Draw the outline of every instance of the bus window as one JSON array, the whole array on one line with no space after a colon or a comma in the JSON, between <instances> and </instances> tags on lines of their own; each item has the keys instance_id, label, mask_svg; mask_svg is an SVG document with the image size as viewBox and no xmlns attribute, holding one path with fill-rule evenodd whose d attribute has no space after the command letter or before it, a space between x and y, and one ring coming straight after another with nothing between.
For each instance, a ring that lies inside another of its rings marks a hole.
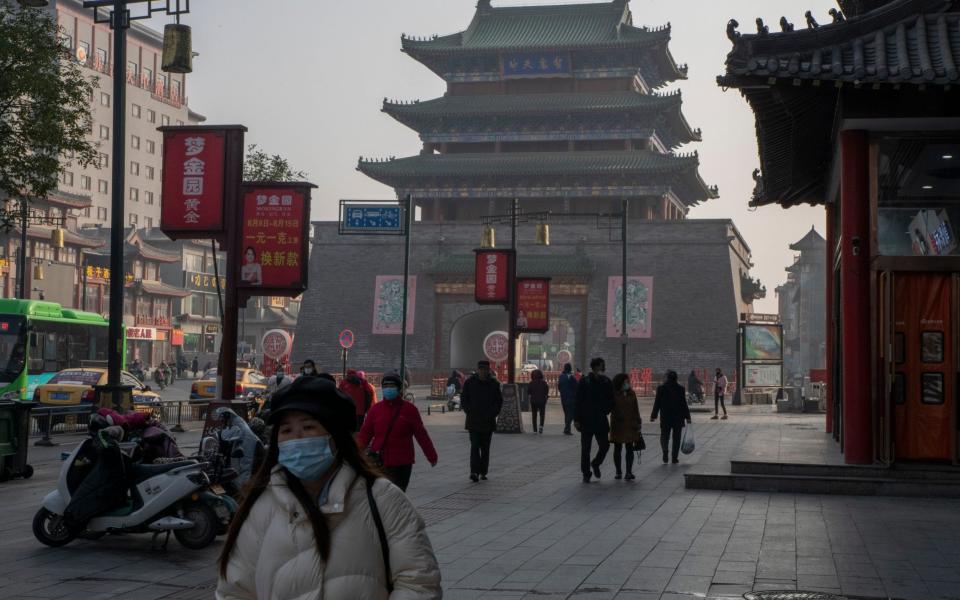
<instances>
[{"instance_id":1,"label":"bus window","mask_svg":"<svg viewBox=\"0 0 960 600\"><path fill-rule=\"evenodd\" d=\"M9 319L0 322L0 384L8 384L16 380L23 371L25 364L27 338L22 319L17 318Z\"/></svg>"}]
</instances>

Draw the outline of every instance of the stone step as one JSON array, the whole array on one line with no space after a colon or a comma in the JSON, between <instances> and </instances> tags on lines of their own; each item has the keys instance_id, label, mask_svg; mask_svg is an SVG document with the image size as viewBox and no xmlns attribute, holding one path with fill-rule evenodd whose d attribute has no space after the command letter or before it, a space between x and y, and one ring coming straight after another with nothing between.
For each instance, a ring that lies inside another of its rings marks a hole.
<instances>
[{"instance_id":1,"label":"stone step","mask_svg":"<svg viewBox=\"0 0 960 600\"><path fill-rule=\"evenodd\" d=\"M872 477L781 475L747 474L691 471L685 474L685 488L690 489L764 492L804 493L838 495L960 498L960 481L918 480Z\"/></svg>"},{"instance_id":2,"label":"stone step","mask_svg":"<svg viewBox=\"0 0 960 600\"><path fill-rule=\"evenodd\" d=\"M960 483L960 469L952 465L909 464L887 467L872 465L859 466L848 465L776 462L753 460L731 460L731 473L746 475L798 476L833 478L842 478L846 477L876 479L888 479L912 481L947 481Z\"/></svg>"}]
</instances>

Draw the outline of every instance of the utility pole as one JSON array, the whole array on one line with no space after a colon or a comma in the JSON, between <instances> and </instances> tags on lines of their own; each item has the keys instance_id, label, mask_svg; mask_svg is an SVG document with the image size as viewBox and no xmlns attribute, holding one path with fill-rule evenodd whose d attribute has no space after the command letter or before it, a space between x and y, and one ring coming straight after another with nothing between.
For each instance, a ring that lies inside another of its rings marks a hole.
<instances>
[{"instance_id":1,"label":"utility pole","mask_svg":"<svg viewBox=\"0 0 960 600\"><path fill-rule=\"evenodd\" d=\"M516 282L517 270L516 235L519 200L515 197L512 202L511 213L511 249L509 273L508 334L509 341L508 350L508 384L515 384L516 348Z\"/></svg>"},{"instance_id":2,"label":"utility pole","mask_svg":"<svg viewBox=\"0 0 960 600\"><path fill-rule=\"evenodd\" d=\"M409 259L411 247L411 231L414 220L414 206L412 197L409 193L406 197L404 219L405 219L403 273L403 291L402 314L401 344L400 355L400 370L399 374L402 380L408 385L413 382L407 381L406 374L407 318L408 320L409 270ZM346 350L344 350L344 361L346 357Z\"/></svg>"},{"instance_id":3,"label":"utility pole","mask_svg":"<svg viewBox=\"0 0 960 600\"><path fill-rule=\"evenodd\" d=\"M627 232L628 200L622 199L621 216L622 258L622 269L621 318L621 373L628 373L627 366L627 352L628 338L627 315L627 291L628 285L627 262Z\"/></svg>"}]
</instances>

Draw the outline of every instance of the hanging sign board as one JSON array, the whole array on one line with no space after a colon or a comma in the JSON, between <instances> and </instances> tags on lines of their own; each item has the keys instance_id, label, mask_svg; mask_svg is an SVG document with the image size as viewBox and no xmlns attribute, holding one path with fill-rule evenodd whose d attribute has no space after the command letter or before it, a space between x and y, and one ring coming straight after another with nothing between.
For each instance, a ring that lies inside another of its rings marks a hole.
<instances>
[{"instance_id":1,"label":"hanging sign board","mask_svg":"<svg viewBox=\"0 0 960 600\"><path fill-rule=\"evenodd\" d=\"M549 331L549 300L550 278L517 278L516 283L516 315L515 330L519 333L545 333Z\"/></svg>"},{"instance_id":2,"label":"hanging sign board","mask_svg":"<svg viewBox=\"0 0 960 600\"><path fill-rule=\"evenodd\" d=\"M250 295L261 296L297 296L307 289L307 273L310 203L310 184L265 183L253 185L244 185L242 196L242 214L240 242L235 249L237 255L234 260L238 267L237 287Z\"/></svg>"},{"instance_id":3,"label":"hanging sign board","mask_svg":"<svg viewBox=\"0 0 960 600\"><path fill-rule=\"evenodd\" d=\"M513 251L507 250L491 250L481 249L476 251L475 282L475 301L479 304L499 304L506 305L509 301L509 287L510 283Z\"/></svg>"},{"instance_id":4,"label":"hanging sign board","mask_svg":"<svg viewBox=\"0 0 960 600\"><path fill-rule=\"evenodd\" d=\"M232 128L163 127L163 179L161 199L161 230L172 239L215 237L224 231L224 208L227 156L227 130ZM228 159L243 161L241 156Z\"/></svg>"}]
</instances>

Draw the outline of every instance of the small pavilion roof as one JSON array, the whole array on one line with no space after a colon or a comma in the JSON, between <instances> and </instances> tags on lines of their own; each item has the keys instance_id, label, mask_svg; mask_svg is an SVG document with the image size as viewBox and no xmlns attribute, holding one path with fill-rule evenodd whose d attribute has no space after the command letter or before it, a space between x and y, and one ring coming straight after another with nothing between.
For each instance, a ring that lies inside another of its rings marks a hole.
<instances>
[{"instance_id":1,"label":"small pavilion roof","mask_svg":"<svg viewBox=\"0 0 960 600\"><path fill-rule=\"evenodd\" d=\"M810 231L802 238L798 241L789 245L789 249L802 252L805 251L821 251L826 249L826 240L816 231L815 227L811 227Z\"/></svg>"},{"instance_id":2,"label":"small pavilion roof","mask_svg":"<svg viewBox=\"0 0 960 600\"><path fill-rule=\"evenodd\" d=\"M180 298L184 298L191 295L191 292L157 281L141 280L137 282L143 291L150 294L164 296Z\"/></svg>"}]
</instances>

